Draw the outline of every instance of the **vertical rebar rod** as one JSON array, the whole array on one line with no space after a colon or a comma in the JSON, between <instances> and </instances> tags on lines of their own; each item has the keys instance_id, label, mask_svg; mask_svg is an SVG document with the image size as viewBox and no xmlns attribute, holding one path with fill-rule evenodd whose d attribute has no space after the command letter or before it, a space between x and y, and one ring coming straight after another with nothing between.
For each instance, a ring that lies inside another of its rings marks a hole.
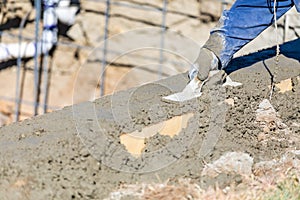
<instances>
[{"instance_id":1,"label":"vertical rebar rod","mask_svg":"<svg viewBox=\"0 0 300 200\"><path fill-rule=\"evenodd\" d=\"M20 79L21 63L21 54L19 50L19 54L17 59L17 63L16 80L16 85L15 102L15 113L14 120L16 123L19 119L20 109L20 101L21 103L20 96ZM19 34L20 32L19 39L19 46L21 45L22 37L22 30L20 26L20 29Z\"/></svg>"},{"instance_id":2,"label":"vertical rebar rod","mask_svg":"<svg viewBox=\"0 0 300 200\"><path fill-rule=\"evenodd\" d=\"M160 56L159 61L160 63L158 71L158 79L161 79L162 77L162 67L164 60L164 49L165 41L166 25L166 18L167 8L168 0L164 0L163 2L162 15L161 32L160 49Z\"/></svg>"},{"instance_id":3,"label":"vertical rebar rod","mask_svg":"<svg viewBox=\"0 0 300 200\"><path fill-rule=\"evenodd\" d=\"M44 115L47 111L48 93L48 63L49 53L50 52L46 51L43 56L43 74L44 78L43 76L44 82L44 88L43 93L44 91L43 104L43 113Z\"/></svg>"},{"instance_id":4,"label":"vertical rebar rod","mask_svg":"<svg viewBox=\"0 0 300 200\"><path fill-rule=\"evenodd\" d=\"M47 111L48 93L48 62L49 54L48 50L46 50L43 55L43 61L42 65L43 73L44 86L43 93L44 93L43 100L43 113L44 115ZM44 9L43 17L44 22L48 20L46 19L48 15L45 15L46 9L50 9L47 7L52 6L52 1L48 1L43 1ZM48 42L47 38L41 38L46 41L43 41L42 44L43 45ZM45 28L45 25L43 22L43 32ZM48 3L51 2L50 4ZM48 28L47 26L46 28ZM52 42L51 40L50 42ZM47 43L46 45L48 45ZM42 48L44 48L43 46Z\"/></svg>"},{"instance_id":5,"label":"vertical rebar rod","mask_svg":"<svg viewBox=\"0 0 300 200\"><path fill-rule=\"evenodd\" d=\"M35 0L35 7L36 11L35 22L35 46L34 65L34 115L37 115L38 113L38 104L39 78L39 63L38 59L40 54L40 47L39 42L40 44L39 33L39 29L41 10L41 0Z\"/></svg>"},{"instance_id":6,"label":"vertical rebar rod","mask_svg":"<svg viewBox=\"0 0 300 200\"><path fill-rule=\"evenodd\" d=\"M110 15L110 0L106 0L106 5L105 20L104 35L104 39L103 43L104 47L103 48L102 61L102 65L100 83L100 96L102 96L104 95L105 85L105 78L106 70L105 70L107 62L107 46L108 40L107 42L108 34L109 19Z\"/></svg>"},{"instance_id":7,"label":"vertical rebar rod","mask_svg":"<svg viewBox=\"0 0 300 200\"><path fill-rule=\"evenodd\" d=\"M16 79L16 85L15 102L15 113L14 120L15 122L19 120L20 110L21 99L20 94L20 77L22 60L21 53L21 48L20 48L19 49L17 61ZM18 41L19 48L21 46L22 40L23 39L22 35L25 24L26 21L28 17L31 12L30 10L23 18L19 26L19 30Z\"/></svg>"}]
</instances>

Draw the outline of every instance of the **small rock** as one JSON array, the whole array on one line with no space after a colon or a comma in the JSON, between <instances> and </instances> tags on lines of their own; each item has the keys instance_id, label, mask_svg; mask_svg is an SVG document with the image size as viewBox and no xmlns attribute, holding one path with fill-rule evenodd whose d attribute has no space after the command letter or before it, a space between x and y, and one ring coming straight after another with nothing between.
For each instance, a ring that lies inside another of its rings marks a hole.
<instances>
[{"instance_id":1,"label":"small rock","mask_svg":"<svg viewBox=\"0 0 300 200\"><path fill-rule=\"evenodd\" d=\"M216 177L217 176L222 173L229 174L231 174L250 175L252 171L253 159L249 154L238 152L228 152L217 160L212 163L205 166L202 172L202 176Z\"/></svg>"},{"instance_id":2,"label":"small rock","mask_svg":"<svg viewBox=\"0 0 300 200\"><path fill-rule=\"evenodd\" d=\"M40 136L41 134L41 132L40 131L36 131L35 134L36 136Z\"/></svg>"},{"instance_id":3,"label":"small rock","mask_svg":"<svg viewBox=\"0 0 300 200\"><path fill-rule=\"evenodd\" d=\"M232 105L230 106L234 107L234 99L233 98L229 98L224 100L226 104L227 103L228 105Z\"/></svg>"},{"instance_id":4,"label":"small rock","mask_svg":"<svg viewBox=\"0 0 300 200\"><path fill-rule=\"evenodd\" d=\"M34 134L37 136L39 136L44 132L46 131L44 129L40 129L40 130L34 132Z\"/></svg>"},{"instance_id":5,"label":"small rock","mask_svg":"<svg viewBox=\"0 0 300 200\"><path fill-rule=\"evenodd\" d=\"M289 127L287 125L281 122L281 120L276 120L275 122L277 127L280 129L286 129Z\"/></svg>"},{"instance_id":6,"label":"small rock","mask_svg":"<svg viewBox=\"0 0 300 200\"><path fill-rule=\"evenodd\" d=\"M26 137L25 134L21 134L19 137L19 140L24 139Z\"/></svg>"},{"instance_id":7,"label":"small rock","mask_svg":"<svg viewBox=\"0 0 300 200\"><path fill-rule=\"evenodd\" d=\"M261 132L263 133L259 133L257 137L258 137L258 141L260 141L258 142L266 140L267 136L266 136L265 132Z\"/></svg>"},{"instance_id":8,"label":"small rock","mask_svg":"<svg viewBox=\"0 0 300 200\"><path fill-rule=\"evenodd\" d=\"M282 130L287 134L289 133L288 128L288 126L282 122L277 113L269 101L270 100L265 99L259 104L259 108L256 111L256 121L262 126L265 133L269 132L270 131L275 131Z\"/></svg>"},{"instance_id":9,"label":"small rock","mask_svg":"<svg viewBox=\"0 0 300 200\"><path fill-rule=\"evenodd\" d=\"M300 124L295 122L293 122L291 126L292 127L296 127L296 128L300 127Z\"/></svg>"},{"instance_id":10,"label":"small rock","mask_svg":"<svg viewBox=\"0 0 300 200\"><path fill-rule=\"evenodd\" d=\"M253 170L255 175L257 176L261 176L265 174L267 173L265 172L271 171L274 167L277 164L275 160L272 160L268 161L262 161L257 163L253 165L254 170Z\"/></svg>"},{"instance_id":11,"label":"small rock","mask_svg":"<svg viewBox=\"0 0 300 200\"><path fill-rule=\"evenodd\" d=\"M268 126L264 126L263 129L264 134L265 133L269 133L270 132L270 128Z\"/></svg>"},{"instance_id":12,"label":"small rock","mask_svg":"<svg viewBox=\"0 0 300 200\"><path fill-rule=\"evenodd\" d=\"M288 152L292 154L296 157L296 158L300 160L300 150L292 150Z\"/></svg>"},{"instance_id":13,"label":"small rock","mask_svg":"<svg viewBox=\"0 0 300 200\"><path fill-rule=\"evenodd\" d=\"M277 117L276 115L277 115L275 110L269 101L270 100L264 99L259 105L259 107L256 111L256 121L261 122L266 122L268 123L276 121Z\"/></svg>"},{"instance_id":14,"label":"small rock","mask_svg":"<svg viewBox=\"0 0 300 200\"><path fill-rule=\"evenodd\" d=\"M82 148L80 151L80 155L83 157L87 157L90 156L90 152L85 148Z\"/></svg>"}]
</instances>

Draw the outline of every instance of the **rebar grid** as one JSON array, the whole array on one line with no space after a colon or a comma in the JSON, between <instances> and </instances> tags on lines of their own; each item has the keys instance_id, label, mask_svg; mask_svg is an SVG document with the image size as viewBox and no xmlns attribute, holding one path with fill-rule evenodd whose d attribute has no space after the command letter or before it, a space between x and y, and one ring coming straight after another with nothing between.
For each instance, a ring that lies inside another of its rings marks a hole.
<instances>
[{"instance_id":1,"label":"rebar grid","mask_svg":"<svg viewBox=\"0 0 300 200\"><path fill-rule=\"evenodd\" d=\"M40 55L40 51L37 47L38 42L44 42L39 37L39 27L42 9L42 0L34 0L34 8L36 9L35 24L35 33L34 38L26 37L22 37L22 29L23 31L25 20L19 28L19 35L17 35L0 31L0 36L18 37L20 44L23 40L27 41L34 40L35 42L36 50L34 58L34 102L22 101L20 94L21 87L20 82L20 73L22 62L21 56L19 56L17 60L16 81L16 96L14 100L15 102L15 121L19 121L20 110L21 104L32 104L34 116L39 114L39 107L43 108L43 113L46 113L48 108L48 84L49 70L48 63L49 55L47 51L44 55ZM162 14L161 27L160 49L159 58L149 57L145 59L159 60L158 79L162 78L162 65L164 62L164 54L165 36L167 28L166 27L168 4L168 0L163 0L163 3L161 7L143 2L144 3L124 1L104 0L86 0L89 1L93 1L106 4L105 15L105 23L103 33L104 47L102 48L101 71L100 95L104 96L105 78L105 70L107 63L107 53L117 54L120 53L108 49L107 41L109 34L110 9L111 5L131 8L145 11L146 12L159 12ZM70 42L57 42L55 46L66 46L79 49L91 49L94 47L80 45ZM222 3L222 10L230 3L234 2L234 0L214 0ZM43 92L43 103L41 103L39 98L41 91ZM44 79L44 86L41 85L41 75ZM41 67L39 63L40 59L43 61ZM0 95L0 99L8 99ZM43 69L43 73L39 72ZM42 86L44 90L41 90Z\"/></svg>"}]
</instances>

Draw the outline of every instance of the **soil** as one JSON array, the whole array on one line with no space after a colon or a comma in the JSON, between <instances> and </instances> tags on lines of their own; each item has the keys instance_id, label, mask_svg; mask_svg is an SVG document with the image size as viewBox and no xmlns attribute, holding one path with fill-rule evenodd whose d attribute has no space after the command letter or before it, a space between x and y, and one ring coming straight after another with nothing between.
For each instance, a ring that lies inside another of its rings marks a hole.
<instances>
[{"instance_id":1,"label":"soil","mask_svg":"<svg viewBox=\"0 0 300 200\"><path fill-rule=\"evenodd\" d=\"M300 149L300 97L300 68L299 59L291 58L297 56L298 52L285 52L288 57L281 55L279 59L279 67L276 67L273 48L256 53L235 59L227 70L233 80L243 83L243 86L225 88L214 84L209 84L205 87L203 96L180 104L172 104L161 101L161 97L183 89L188 80L186 73L128 90L119 92L90 102L83 103L7 126L0 128L0 163L0 191L1 199L74 199L103 199L124 183L148 183L170 181L185 177L190 178L205 188L219 181L224 187L232 182L239 183L240 179L238 176L222 174L214 179L200 176L205 163L209 163L217 159L226 152L232 151L249 153L254 159L254 163L279 157L291 149ZM186 128L173 138L157 134L147 139L143 153L138 158L131 155L120 142L119 136L124 132L129 133L186 113L194 113L193 117L189 121ZM277 88L272 95L271 103L279 114L281 119L289 128L289 133L272 130L266 134L272 136L265 142L261 142L257 137L263 131L256 121L255 111L262 100L269 97L270 75L266 68L272 72L276 71L276 81L292 78L293 89L282 94ZM234 106L227 105L224 100L230 98L234 99ZM252 62L249 66L245 65L245 61ZM245 67L239 70L234 70L238 67Z\"/></svg>"}]
</instances>

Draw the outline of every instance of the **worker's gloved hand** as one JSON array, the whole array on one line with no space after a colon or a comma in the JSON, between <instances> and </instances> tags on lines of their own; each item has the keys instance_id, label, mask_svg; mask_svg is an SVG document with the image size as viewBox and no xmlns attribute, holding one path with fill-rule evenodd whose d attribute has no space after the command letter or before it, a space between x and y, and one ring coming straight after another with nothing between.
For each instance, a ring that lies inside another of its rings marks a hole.
<instances>
[{"instance_id":1,"label":"worker's gloved hand","mask_svg":"<svg viewBox=\"0 0 300 200\"><path fill-rule=\"evenodd\" d=\"M189 72L189 79L191 80L195 78L196 76L202 81L208 78L209 72L213 70L218 70L219 66L219 61L216 55L211 51L205 48L202 48L200 51L199 56L191 67L191 68Z\"/></svg>"}]
</instances>

